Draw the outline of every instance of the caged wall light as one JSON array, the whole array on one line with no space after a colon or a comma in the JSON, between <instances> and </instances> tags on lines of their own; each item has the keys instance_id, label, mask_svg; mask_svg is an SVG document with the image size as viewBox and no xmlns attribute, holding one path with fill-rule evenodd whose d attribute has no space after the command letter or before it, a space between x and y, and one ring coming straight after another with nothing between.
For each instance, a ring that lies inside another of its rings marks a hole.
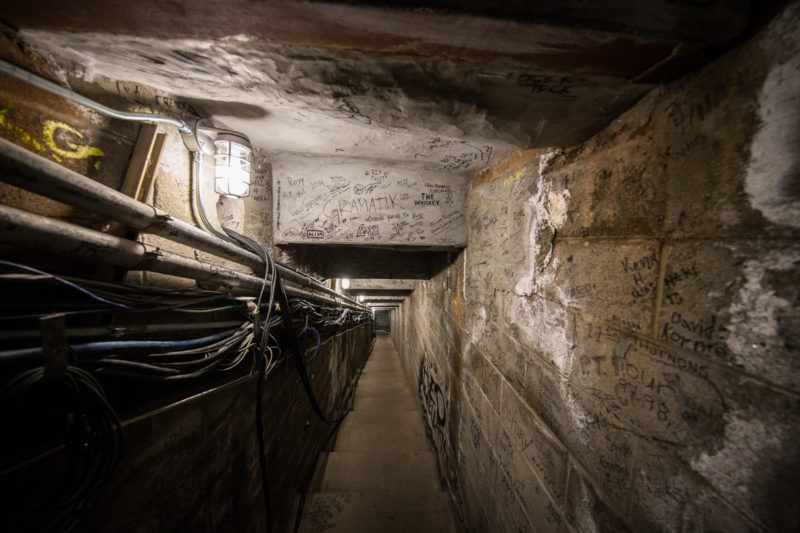
<instances>
[{"instance_id":1,"label":"caged wall light","mask_svg":"<svg viewBox=\"0 0 800 533\"><path fill-rule=\"evenodd\" d=\"M185 144L190 151L200 154L214 155L215 167L214 189L216 193L231 198L243 198L250 195L250 181L253 157L253 151L248 137L241 133L211 126L199 119L194 122L191 133L186 133L182 135Z\"/></svg>"}]
</instances>

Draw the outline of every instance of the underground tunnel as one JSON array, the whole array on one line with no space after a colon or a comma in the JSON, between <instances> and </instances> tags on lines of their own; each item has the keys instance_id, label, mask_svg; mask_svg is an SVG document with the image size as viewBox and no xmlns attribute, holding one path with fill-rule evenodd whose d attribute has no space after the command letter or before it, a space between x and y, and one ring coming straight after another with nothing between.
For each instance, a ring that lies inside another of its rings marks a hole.
<instances>
[{"instance_id":1,"label":"underground tunnel","mask_svg":"<svg viewBox=\"0 0 800 533\"><path fill-rule=\"evenodd\" d=\"M535 532L794 532L800 530L800 274L800 3L770 0L524 1L106 1L6 0L0 9L0 522L2 531Z\"/></svg>"}]
</instances>

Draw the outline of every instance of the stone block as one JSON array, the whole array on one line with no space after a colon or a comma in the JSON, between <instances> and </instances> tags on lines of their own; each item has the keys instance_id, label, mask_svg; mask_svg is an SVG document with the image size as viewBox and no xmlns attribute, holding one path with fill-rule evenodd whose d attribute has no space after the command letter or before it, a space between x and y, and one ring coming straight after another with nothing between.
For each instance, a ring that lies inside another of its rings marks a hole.
<instances>
[{"instance_id":1,"label":"stone block","mask_svg":"<svg viewBox=\"0 0 800 533\"><path fill-rule=\"evenodd\" d=\"M521 454L515 454L513 462L508 477L535 531L566 531L566 522L560 509L559 499L554 499L552 494L546 489L529 464Z\"/></svg>"},{"instance_id":2,"label":"stone block","mask_svg":"<svg viewBox=\"0 0 800 533\"><path fill-rule=\"evenodd\" d=\"M522 395L525 401L550 429L557 435L562 436L566 434L569 423L568 418L564 416L564 410L566 406L566 393L568 386L568 377L558 373L549 365L534 356L526 365L525 385Z\"/></svg>"},{"instance_id":3,"label":"stone block","mask_svg":"<svg viewBox=\"0 0 800 533\"><path fill-rule=\"evenodd\" d=\"M606 412L591 394L587 394L576 386L568 389L562 393L563 410L558 423L564 436L559 436L564 445L594 481L594 485L610 505L624 513L628 503L630 481L637 437Z\"/></svg>"},{"instance_id":4,"label":"stone block","mask_svg":"<svg viewBox=\"0 0 800 533\"><path fill-rule=\"evenodd\" d=\"M767 531L743 515L739 510L726 503L693 473L682 467L679 463L655 450L643 448L639 450L637 464L633 481L630 514L631 523L636 530L655 530L679 533L685 531L723 531L733 533L749 533Z\"/></svg>"},{"instance_id":5,"label":"stone block","mask_svg":"<svg viewBox=\"0 0 800 533\"><path fill-rule=\"evenodd\" d=\"M800 438L800 400L795 394L787 394L723 367L718 367L718 371L710 372L710 379L716 382L728 408L723 417L724 434L701 449L683 448L679 450L680 457L693 471L701 475L717 494L755 522L772 531L796 531L800 526L800 518L794 510L800 494L796 473L800 467L800 457L796 444Z\"/></svg>"},{"instance_id":6,"label":"stone block","mask_svg":"<svg viewBox=\"0 0 800 533\"><path fill-rule=\"evenodd\" d=\"M626 116L626 123L629 127L619 140L605 149L590 155L581 154L576 149L577 161L571 156L572 161L546 172L547 181L560 182L570 194L568 219L558 232L560 237L599 237L656 236L660 234L665 206L664 184L660 178L662 170L657 160L658 155L652 148L652 126L642 125L650 122L649 116L644 117ZM611 136L604 132L599 136Z\"/></svg>"},{"instance_id":7,"label":"stone block","mask_svg":"<svg viewBox=\"0 0 800 533\"><path fill-rule=\"evenodd\" d=\"M555 242L552 264L533 278L535 293L545 298L558 302L564 307L577 309L593 314L612 314L647 331L651 323L657 288L660 248L656 241L646 240L632 240L626 241L569 239Z\"/></svg>"},{"instance_id":8,"label":"stone block","mask_svg":"<svg viewBox=\"0 0 800 533\"><path fill-rule=\"evenodd\" d=\"M566 468L566 452L563 446L552 433L536 416L518 395L508 385L504 385L501 392L501 407L500 414L503 425L510 436L517 453L530 463L531 467L555 501L560 501L564 491Z\"/></svg>"},{"instance_id":9,"label":"stone block","mask_svg":"<svg viewBox=\"0 0 800 533\"><path fill-rule=\"evenodd\" d=\"M626 523L615 513L613 509L600 498L590 481L589 481L574 464L570 466L567 491L565 515L573 529L578 532L592 531L600 533L623 533L631 530ZM660 530L660 525L654 525L654 530Z\"/></svg>"},{"instance_id":10,"label":"stone block","mask_svg":"<svg viewBox=\"0 0 800 533\"><path fill-rule=\"evenodd\" d=\"M502 526L502 531L514 531L522 533L532 533L539 530L533 527L527 517L523 506L515 489L513 481L507 473L502 470L498 472L497 482L494 488L496 507L495 511ZM540 531L558 531L554 529Z\"/></svg>"},{"instance_id":11,"label":"stone block","mask_svg":"<svg viewBox=\"0 0 800 533\"><path fill-rule=\"evenodd\" d=\"M747 234L756 235L764 229L764 219L749 204L747 196L743 194L752 138L759 125L755 96L759 93L765 74L765 64L755 57L762 54L743 55L739 49L706 69L673 85L658 98L653 113L653 144L664 167L662 178L667 185L664 232L678 238L703 237L735 237Z\"/></svg>"},{"instance_id":12,"label":"stone block","mask_svg":"<svg viewBox=\"0 0 800 533\"><path fill-rule=\"evenodd\" d=\"M494 483L493 479L488 480L479 467L471 468L467 459L462 469L458 470L464 501L464 507L468 523L478 531L491 531L498 530L495 524L497 518L491 496Z\"/></svg>"},{"instance_id":13,"label":"stone block","mask_svg":"<svg viewBox=\"0 0 800 533\"><path fill-rule=\"evenodd\" d=\"M486 396L490 405L498 409L500 404L500 390L501 378L499 373L493 366L475 346L473 343L469 343L464 351L464 368L471 373L480 388Z\"/></svg>"},{"instance_id":14,"label":"stone block","mask_svg":"<svg viewBox=\"0 0 800 533\"><path fill-rule=\"evenodd\" d=\"M732 365L774 383L800 391L800 364L795 347L800 345L800 312L796 303L800 294L800 275L797 266L800 261L800 245L783 241L769 242L731 241L701 247L690 244L677 244L670 250L664 281L664 296L658 326L658 339L707 359Z\"/></svg>"},{"instance_id":15,"label":"stone block","mask_svg":"<svg viewBox=\"0 0 800 533\"><path fill-rule=\"evenodd\" d=\"M572 351L574 344L575 314L557 303L537 296L523 297L508 293L505 295L504 320L509 336L519 343L533 354L554 367L563 374L567 375L571 366Z\"/></svg>"},{"instance_id":16,"label":"stone block","mask_svg":"<svg viewBox=\"0 0 800 533\"><path fill-rule=\"evenodd\" d=\"M494 324L488 323L483 335L476 344L498 371L518 392L524 390L525 374L525 369L531 356L526 349L509 336L504 333Z\"/></svg>"},{"instance_id":17,"label":"stone block","mask_svg":"<svg viewBox=\"0 0 800 533\"><path fill-rule=\"evenodd\" d=\"M723 430L722 416L726 409L726 404L715 384L709 380L712 373L707 360L667 350L649 340L599 324L588 318L578 321L578 344L571 376L571 385L592 403L593 408L639 437L670 446L700 446L718 437Z\"/></svg>"}]
</instances>

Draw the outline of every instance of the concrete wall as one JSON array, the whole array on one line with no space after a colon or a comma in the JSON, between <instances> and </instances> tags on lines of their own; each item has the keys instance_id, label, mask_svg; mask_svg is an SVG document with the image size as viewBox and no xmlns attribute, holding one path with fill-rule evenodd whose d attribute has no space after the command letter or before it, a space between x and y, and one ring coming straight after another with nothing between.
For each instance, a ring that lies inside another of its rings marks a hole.
<instances>
[{"instance_id":1,"label":"concrete wall","mask_svg":"<svg viewBox=\"0 0 800 533\"><path fill-rule=\"evenodd\" d=\"M417 389L445 478L471 531L797 531L800 406L798 274L800 224L797 170L800 157L799 5L795 4L757 36L694 74L653 92L587 142L572 149L521 153L475 179L468 197L468 245L451 266L429 281L420 283L393 319L392 334L411 384Z\"/></svg>"}]
</instances>

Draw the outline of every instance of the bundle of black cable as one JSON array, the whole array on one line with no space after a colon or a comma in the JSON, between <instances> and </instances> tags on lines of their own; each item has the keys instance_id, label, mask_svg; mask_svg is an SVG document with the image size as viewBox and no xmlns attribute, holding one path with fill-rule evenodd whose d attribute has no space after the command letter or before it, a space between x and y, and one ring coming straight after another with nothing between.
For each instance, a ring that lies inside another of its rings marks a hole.
<instances>
[{"instance_id":1,"label":"bundle of black cable","mask_svg":"<svg viewBox=\"0 0 800 533\"><path fill-rule=\"evenodd\" d=\"M73 366L69 366L57 376L47 376L43 367L34 368L19 374L0 389L0 422L3 428L0 448L4 482L0 490L0 531L68 531L74 528L87 508L92 493L111 475L122 455L122 429L119 419L108 403L102 388L92 374ZM31 436L35 438L21 440L19 436ZM49 475L41 475L45 469Z\"/></svg>"}]
</instances>

